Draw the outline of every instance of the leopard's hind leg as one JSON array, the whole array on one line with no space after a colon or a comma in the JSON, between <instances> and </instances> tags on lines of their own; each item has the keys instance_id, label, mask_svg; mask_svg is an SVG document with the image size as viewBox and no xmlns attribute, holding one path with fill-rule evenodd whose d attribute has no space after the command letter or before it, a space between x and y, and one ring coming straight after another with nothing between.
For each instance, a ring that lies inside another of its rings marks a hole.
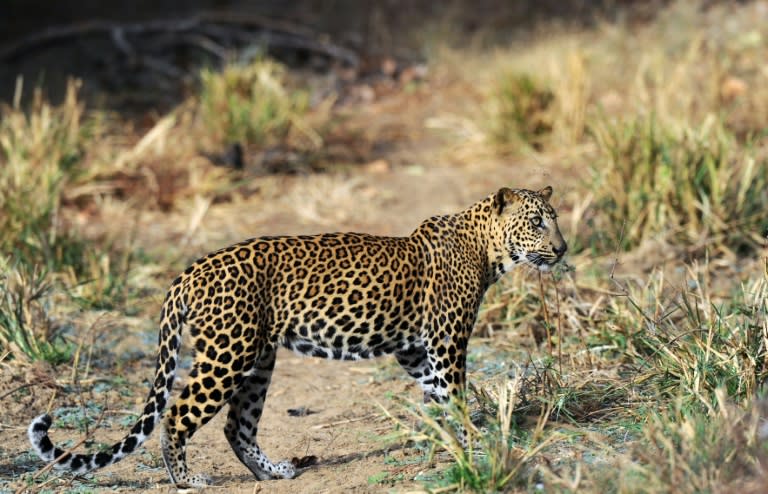
<instances>
[{"instance_id":1,"label":"leopard's hind leg","mask_svg":"<svg viewBox=\"0 0 768 494\"><path fill-rule=\"evenodd\" d=\"M210 478L203 475L193 475L189 473L186 462L186 442L190 439L197 429L209 422L230 398L243 381L244 375L242 370L243 364L217 365L207 360L203 352L198 352L198 357L189 375L189 381L174 404L168 409L163 419L163 429L161 437L161 443L163 459L171 479L177 486L199 487L211 484Z\"/></svg>"},{"instance_id":2,"label":"leopard's hind leg","mask_svg":"<svg viewBox=\"0 0 768 494\"><path fill-rule=\"evenodd\" d=\"M249 468L259 480L266 480L276 478L293 478L296 473L294 465L289 461L284 461L276 464L272 463L258 445L256 439L258 427L275 363L276 351L273 347L269 346L263 349L254 366L252 371L229 401L229 409L227 423L225 427L225 434L233 450L242 463Z\"/></svg>"}]
</instances>

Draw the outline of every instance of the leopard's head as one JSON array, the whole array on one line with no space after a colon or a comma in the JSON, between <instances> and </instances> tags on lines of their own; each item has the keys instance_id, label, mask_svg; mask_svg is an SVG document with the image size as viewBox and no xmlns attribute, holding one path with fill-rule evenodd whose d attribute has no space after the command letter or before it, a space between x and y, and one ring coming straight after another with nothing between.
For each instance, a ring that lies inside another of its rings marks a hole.
<instances>
[{"instance_id":1,"label":"leopard's head","mask_svg":"<svg viewBox=\"0 0 768 494\"><path fill-rule=\"evenodd\" d=\"M491 220L494 225L489 255L493 276L497 278L509 271L516 265L526 264L542 271L549 271L552 266L561 260L567 249L567 244L560 231L557 222L557 214L549 202L552 194L552 188L548 186L538 191L502 188L494 196L492 202Z\"/></svg>"}]
</instances>

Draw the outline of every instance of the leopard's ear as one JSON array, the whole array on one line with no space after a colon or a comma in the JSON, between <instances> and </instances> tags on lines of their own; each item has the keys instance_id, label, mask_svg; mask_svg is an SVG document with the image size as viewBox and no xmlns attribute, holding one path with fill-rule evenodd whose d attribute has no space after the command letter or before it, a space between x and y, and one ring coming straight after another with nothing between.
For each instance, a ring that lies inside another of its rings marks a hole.
<instances>
[{"instance_id":1,"label":"leopard's ear","mask_svg":"<svg viewBox=\"0 0 768 494\"><path fill-rule=\"evenodd\" d=\"M550 202L549 201L553 192L553 190L551 186L547 186L538 191L538 193L546 202Z\"/></svg>"},{"instance_id":2,"label":"leopard's ear","mask_svg":"<svg viewBox=\"0 0 768 494\"><path fill-rule=\"evenodd\" d=\"M510 204L517 202L519 200L519 196L516 192L511 189L505 187L500 189L494 196L494 210L497 214L501 214L505 208Z\"/></svg>"}]
</instances>

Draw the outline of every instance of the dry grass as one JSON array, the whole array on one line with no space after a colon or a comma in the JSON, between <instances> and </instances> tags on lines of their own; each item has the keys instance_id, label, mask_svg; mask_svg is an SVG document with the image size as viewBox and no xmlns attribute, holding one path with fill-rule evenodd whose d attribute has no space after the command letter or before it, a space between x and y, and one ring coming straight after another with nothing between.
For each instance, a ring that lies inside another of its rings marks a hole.
<instances>
[{"instance_id":1,"label":"dry grass","mask_svg":"<svg viewBox=\"0 0 768 494\"><path fill-rule=\"evenodd\" d=\"M766 449L764 445L765 402L756 402L744 407L735 406L727 399L725 391L717 390L715 404L707 403L706 411L692 410L687 406L675 401L669 403L669 408L652 414L640 432L639 439L623 446L607 444L604 439L592 435L588 450L600 451L604 458L580 464L570 469L544 469L543 474L544 481L559 487L558 492L587 492L664 493L668 492L695 493L705 492L720 493L739 492L754 493L763 492L766 482Z\"/></svg>"},{"instance_id":2,"label":"dry grass","mask_svg":"<svg viewBox=\"0 0 768 494\"><path fill-rule=\"evenodd\" d=\"M490 101L495 102L498 106L492 109L493 115L490 132L493 140L502 148L513 149L526 146L530 146L536 149L541 149L545 144L548 136L552 130L551 106L554 98L552 91L540 84L527 74L509 73L499 81L498 94Z\"/></svg>"},{"instance_id":3,"label":"dry grass","mask_svg":"<svg viewBox=\"0 0 768 494\"><path fill-rule=\"evenodd\" d=\"M645 239L662 237L700 253L704 249L756 249L768 231L768 221L763 213L768 207L768 163L762 137L768 124L759 108L766 106L765 74L757 62L759 50L768 43L758 4L734 10L724 6L703 11L693 3L676 2L653 23L631 29L632 36L619 26L606 24L591 33L545 33L545 38L494 56L493 61L499 73L489 97L493 125L488 139L498 140L499 128L523 141L533 141L540 148L545 145L530 128L547 129L546 147L556 152L570 146L580 159L592 164L595 173L589 178L594 200L586 204L585 228L574 247L610 250L623 233L623 248L636 246ZM546 104L531 96L538 94L547 95ZM729 18L724 26L719 20Z\"/></svg>"},{"instance_id":4,"label":"dry grass","mask_svg":"<svg viewBox=\"0 0 768 494\"><path fill-rule=\"evenodd\" d=\"M40 91L36 91L31 111L25 112L17 106L3 106L0 110L0 212L0 251L30 265L39 262L47 266L53 266L60 262L67 262L69 243L68 232L62 228L59 216L61 192L76 172L88 141L82 105L77 100L77 83L70 82L64 102L56 108L44 101ZM20 80L17 89L19 99L22 88Z\"/></svg>"},{"instance_id":5,"label":"dry grass","mask_svg":"<svg viewBox=\"0 0 768 494\"><path fill-rule=\"evenodd\" d=\"M142 287L129 285L129 274L136 256L133 240L138 217L148 209L171 210L179 203L205 196L224 201L237 189L241 173L214 166L200 153L204 144L211 142L205 128L218 128L225 134L212 136L213 140L235 138L272 147L298 132L297 140L316 142L319 138L303 120L307 105L306 94L290 92L283 77L284 69L273 62L259 61L245 68L233 66L220 73L204 72L201 98L192 98L159 120L141 136L136 137L130 127L99 111L87 111L77 95L79 82L71 81L62 104L53 106L44 98L42 90L36 90L30 107L19 106L23 85L20 78L14 104L0 107L0 261L8 270L7 279L16 278L16 273L39 273L44 268L76 305L93 309L116 308ZM30 360L39 359L61 361L61 356L44 345L51 334L31 329L27 306L38 298L16 296L11 286L2 284L4 329L0 352ZM131 222L111 225L100 217L105 211L118 209Z\"/></svg>"},{"instance_id":6,"label":"dry grass","mask_svg":"<svg viewBox=\"0 0 768 494\"><path fill-rule=\"evenodd\" d=\"M638 312L645 330L628 335L630 340L627 354L641 369L638 379L671 398L681 395L687 397L686 402L713 398L716 390L723 387L729 398L740 403L748 402L757 395L758 388L768 377L768 284L766 279L750 279L726 300L714 301L707 281L691 272L689 279L690 288L680 291L673 298L662 295L666 288L660 280L648 284L649 293L628 296L628 301ZM652 300L655 307L650 310L642 307L638 300Z\"/></svg>"},{"instance_id":7,"label":"dry grass","mask_svg":"<svg viewBox=\"0 0 768 494\"><path fill-rule=\"evenodd\" d=\"M627 123L596 122L590 130L598 149L593 172L593 203L588 209L584 229L579 238L582 245L604 251L619 244L622 249L634 247L649 238L665 238L668 242L687 249L690 254L699 255L708 249L714 255L721 249L743 252L759 248L768 229L768 220L763 212L768 208L768 161L760 143L740 143L714 119L708 120L700 127L687 129L680 135L660 125L654 117L637 119Z\"/></svg>"},{"instance_id":8,"label":"dry grass","mask_svg":"<svg viewBox=\"0 0 768 494\"><path fill-rule=\"evenodd\" d=\"M557 492L669 492L672 486L685 485L680 492L730 492L739 485L758 493L765 483L766 451L759 427L767 420L763 384L768 378L768 264L767 257L749 266L760 270L741 285L726 285L731 292L715 294L713 277L719 269L708 263L694 263L672 277L660 269L644 276L604 273L607 286L587 297L571 274L545 287L541 304L560 309L559 320L550 320L551 330L538 338L525 330L548 324L545 313L515 321L517 336L509 335L498 326L491 340L497 355L482 353L482 366L470 375L474 399L469 410L451 416L469 431L474 447L464 452L451 429L433 416L418 415L426 430L418 429L411 437L448 452L456 464L430 486L439 490L489 492L543 488ZM488 310L498 311L506 298L515 312L537 314L537 303L521 294L537 291L535 279L513 276L491 295ZM508 396L497 390L499 372L514 384ZM474 410L493 418L479 428ZM482 317L502 321L513 315L496 312ZM498 441L512 437L505 450Z\"/></svg>"},{"instance_id":9,"label":"dry grass","mask_svg":"<svg viewBox=\"0 0 768 494\"><path fill-rule=\"evenodd\" d=\"M718 390L716 403L709 406L705 412L690 411L685 405L674 403L670 411L652 416L644 430L644 445L642 449L638 447L633 453L637 467L632 483L626 486L631 489L643 484L642 492L664 492L671 486L677 486L680 492L732 492L738 485L765 482L766 453L759 430L765 411L756 406L743 409L730 404L725 390Z\"/></svg>"}]
</instances>

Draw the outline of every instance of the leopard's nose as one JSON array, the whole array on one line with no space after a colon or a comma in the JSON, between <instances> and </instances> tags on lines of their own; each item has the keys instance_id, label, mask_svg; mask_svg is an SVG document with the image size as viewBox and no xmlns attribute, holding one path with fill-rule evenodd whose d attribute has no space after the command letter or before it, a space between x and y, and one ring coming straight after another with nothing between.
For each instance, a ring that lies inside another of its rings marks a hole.
<instances>
[{"instance_id":1,"label":"leopard's nose","mask_svg":"<svg viewBox=\"0 0 768 494\"><path fill-rule=\"evenodd\" d=\"M562 257L565 253L567 250L567 244L564 240L561 245L557 246L553 246L553 251L558 257Z\"/></svg>"}]
</instances>

